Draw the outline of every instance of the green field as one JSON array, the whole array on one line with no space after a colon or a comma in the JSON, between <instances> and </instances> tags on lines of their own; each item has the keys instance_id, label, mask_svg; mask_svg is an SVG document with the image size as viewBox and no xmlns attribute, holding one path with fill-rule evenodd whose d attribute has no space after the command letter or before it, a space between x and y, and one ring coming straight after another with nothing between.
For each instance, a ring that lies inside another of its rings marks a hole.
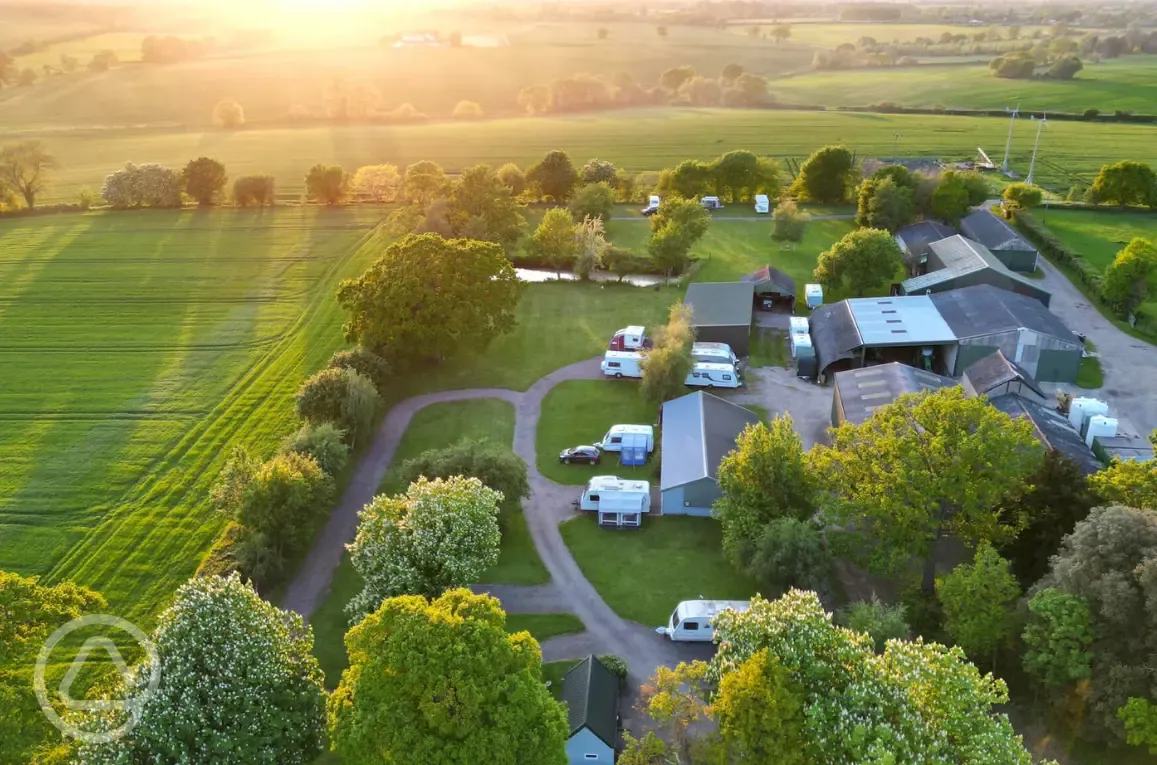
<instances>
[{"instance_id":1,"label":"green field","mask_svg":"<svg viewBox=\"0 0 1157 765\"><path fill-rule=\"evenodd\" d=\"M909 43L920 37L938 39L943 33L960 34L970 34L978 29L962 25L910 23L883 23L793 22L785 20L791 29L791 36L783 45L804 44L827 49L834 48L844 43L855 44L861 37L871 37L881 44L894 42ZM750 25L734 24L731 31L747 36ZM775 25L760 25L761 32L773 29ZM1022 34L1031 34L1031 28L1025 27ZM1003 34L1005 28L997 27Z\"/></svg>"},{"instance_id":2,"label":"green field","mask_svg":"<svg viewBox=\"0 0 1157 765\"><path fill-rule=\"evenodd\" d=\"M579 164L594 156L612 161L631 172L671 167L686 158L711 159L731 149L746 149L774 156L801 160L824 144L844 143L860 157L892 157L896 132L902 135L903 155L964 159L974 157L977 145L999 152L1008 133L1006 119L754 110L652 109L563 117L506 119L467 124L441 123L418 126L371 126L363 125L242 130L237 132L189 130L102 130L55 132L41 135L63 165L44 201L74 201L81 188L99 189L105 176L130 160L182 166L196 156L209 155L225 163L232 176L261 172L275 175L281 195L301 195L306 171L316 162L337 163L352 169L368 163L389 162L403 166L422 159L434 159L452 172L480 162L497 166L511 160L525 166L555 148L568 151ZM1127 158L1157 164L1157 146L1151 126L1054 121L1042 142L1037 174L1041 183L1066 190L1077 178L1090 183L1102 164ZM1026 135L1013 146L1012 166L1026 172L1032 148Z\"/></svg>"},{"instance_id":3,"label":"green field","mask_svg":"<svg viewBox=\"0 0 1157 765\"><path fill-rule=\"evenodd\" d=\"M1107 114L1120 110L1149 114L1157 112L1157 56L1135 55L1095 64L1089 61L1074 80L1011 80L991 77L987 65L925 65L913 67L832 72L816 72L771 82L770 89L781 102L796 104L820 104L828 106L867 106L888 102L907 107L933 107L969 109L1001 109L1019 104L1022 113L1049 111L1080 113L1093 107ZM904 136L900 143L905 147L919 146Z\"/></svg>"},{"instance_id":4,"label":"green field","mask_svg":"<svg viewBox=\"0 0 1157 765\"><path fill-rule=\"evenodd\" d=\"M356 244L377 217L358 210L287 209L250 214L228 212L157 212L141 214L96 214L0 221L0 354L5 372L0 394L0 465L0 569L45 576L49 582L70 579L103 592L113 612L130 618L151 616L180 582L192 574L223 521L209 507L207 492L231 447L242 443L265 455L296 425L292 397L301 381L342 345L340 313L332 296L339 278L359 273L366 263Z\"/></svg>"}]
</instances>

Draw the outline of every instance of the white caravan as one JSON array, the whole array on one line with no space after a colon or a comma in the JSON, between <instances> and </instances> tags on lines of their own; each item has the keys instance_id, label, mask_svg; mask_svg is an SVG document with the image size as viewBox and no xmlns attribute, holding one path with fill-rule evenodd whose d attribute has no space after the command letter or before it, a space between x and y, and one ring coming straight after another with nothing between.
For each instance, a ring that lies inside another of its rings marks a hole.
<instances>
[{"instance_id":1,"label":"white caravan","mask_svg":"<svg viewBox=\"0 0 1157 765\"><path fill-rule=\"evenodd\" d=\"M596 511L599 526L613 528L637 528L641 526L642 515L650 511L650 484L646 481L624 480L614 476L596 476L589 481L578 503L580 510Z\"/></svg>"},{"instance_id":2,"label":"white caravan","mask_svg":"<svg viewBox=\"0 0 1157 765\"><path fill-rule=\"evenodd\" d=\"M686 378L685 385L694 387L721 388L736 388L741 387L743 383L734 365L730 364L696 362L691 373Z\"/></svg>"},{"instance_id":3,"label":"white caravan","mask_svg":"<svg viewBox=\"0 0 1157 765\"><path fill-rule=\"evenodd\" d=\"M656 628L656 632L676 642L711 642L715 636L714 618L724 610L733 610L739 612L747 611L750 607L750 601L728 601L692 600L681 602L672 613L667 626Z\"/></svg>"},{"instance_id":4,"label":"white caravan","mask_svg":"<svg viewBox=\"0 0 1157 765\"><path fill-rule=\"evenodd\" d=\"M761 214L768 214L770 211L770 205L768 195L755 195L755 212Z\"/></svg>"},{"instance_id":5,"label":"white caravan","mask_svg":"<svg viewBox=\"0 0 1157 765\"><path fill-rule=\"evenodd\" d=\"M629 351L635 351L643 349L647 341L644 326L633 325L617 330L614 334L608 346L608 350Z\"/></svg>"},{"instance_id":6,"label":"white caravan","mask_svg":"<svg viewBox=\"0 0 1157 765\"><path fill-rule=\"evenodd\" d=\"M605 376L617 378L629 377L642 378L641 366L642 354L637 352L621 351L607 351L601 364L601 369Z\"/></svg>"},{"instance_id":7,"label":"white caravan","mask_svg":"<svg viewBox=\"0 0 1157 765\"><path fill-rule=\"evenodd\" d=\"M647 453L652 453L654 449L654 427L649 425L617 424L611 427L599 442L592 444L603 451L617 452L622 450L624 444L631 446L645 446Z\"/></svg>"},{"instance_id":8,"label":"white caravan","mask_svg":"<svg viewBox=\"0 0 1157 765\"><path fill-rule=\"evenodd\" d=\"M696 342L692 344L691 354L694 361L698 362L730 364L738 369L742 366L740 361L728 344L715 342Z\"/></svg>"}]
</instances>

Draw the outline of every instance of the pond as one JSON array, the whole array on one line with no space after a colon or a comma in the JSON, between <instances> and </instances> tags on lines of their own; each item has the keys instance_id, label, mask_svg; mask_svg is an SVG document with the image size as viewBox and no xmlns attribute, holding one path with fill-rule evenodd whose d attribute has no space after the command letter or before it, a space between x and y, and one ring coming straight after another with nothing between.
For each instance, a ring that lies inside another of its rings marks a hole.
<instances>
[{"instance_id":1,"label":"pond","mask_svg":"<svg viewBox=\"0 0 1157 765\"><path fill-rule=\"evenodd\" d=\"M577 277L574 273L565 271L560 273L548 270L515 268L516 274L521 281L532 283L539 283L553 281L576 281ZM635 286L644 287L676 283L678 279L649 274L629 274L620 279L624 283L628 283ZM590 276L591 281L612 283L620 281L618 276L602 271L595 271Z\"/></svg>"}]
</instances>

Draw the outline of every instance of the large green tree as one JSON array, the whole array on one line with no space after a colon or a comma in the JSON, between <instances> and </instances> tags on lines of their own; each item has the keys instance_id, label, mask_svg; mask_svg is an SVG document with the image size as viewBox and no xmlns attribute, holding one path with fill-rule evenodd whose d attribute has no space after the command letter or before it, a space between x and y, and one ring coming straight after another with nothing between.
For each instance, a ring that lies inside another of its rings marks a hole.
<instances>
[{"instance_id":1,"label":"large green tree","mask_svg":"<svg viewBox=\"0 0 1157 765\"><path fill-rule=\"evenodd\" d=\"M903 263L903 255L896 241L886 230L871 228L862 228L845 235L828 250L820 254L813 278L825 286L828 291L844 290L861 297L871 290L885 286L895 277Z\"/></svg>"},{"instance_id":2,"label":"large green tree","mask_svg":"<svg viewBox=\"0 0 1157 765\"><path fill-rule=\"evenodd\" d=\"M502 493L486 486L477 478L455 477L429 480L421 475L402 496L379 495L361 511L356 538L349 547L352 564L364 581L364 588L349 604L348 609L355 617L374 611L385 598L408 594L436 597L447 590L475 583L484 572L497 563L501 534L498 522L499 505L503 500Z\"/></svg>"},{"instance_id":3,"label":"large green tree","mask_svg":"<svg viewBox=\"0 0 1157 765\"><path fill-rule=\"evenodd\" d=\"M514 328L516 306L524 290L502 248L492 243L467 240L446 240L434 234L411 235L387 247L384 253L361 277L341 283L337 300L350 316L344 328L347 339L365 346L399 368L432 359L444 359L466 349L482 351L494 337Z\"/></svg>"},{"instance_id":4,"label":"large green tree","mask_svg":"<svg viewBox=\"0 0 1157 765\"><path fill-rule=\"evenodd\" d=\"M912 189L898 184L889 177L874 181L870 179L862 184L859 198L857 220L858 225L889 231L893 233L899 228L913 221L917 212Z\"/></svg>"},{"instance_id":5,"label":"large green tree","mask_svg":"<svg viewBox=\"0 0 1157 765\"><path fill-rule=\"evenodd\" d=\"M772 214L773 231L772 236L773 240L780 242L799 242L803 239L809 216L800 210L794 201L789 199L783 201L778 204Z\"/></svg>"},{"instance_id":6,"label":"large green tree","mask_svg":"<svg viewBox=\"0 0 1157 765\"><path fill-rule=\"evenodd\" d=\"M878 409L862 424L844 423L831 431L832 445L816 445L808 454L810 464L820 475L832 498L823 510L830 521L855 527L868 544L860 546L874 571L900 572L914 556L923 562L923 590L930 595L935 589L935 548L946 533L973 545L985 540L995 543L1015 536L1023 523L1001 517L999 502L1039 467L1043 451L1028 422L1003 414L982 398L969 398L959 386L903 396Z\"/></svg>"},{"instance_id":7,"label":"large green tree","mask_svg":"<svg viewBox=\"0 0 1157 765\"><path fill-rule=\"evenodd\" d=\"M777 658L765 649L761 649L722 678L711 708L718 722L720 745L732 762L773 763L780 765L804 765L807 761L802 747L804 720L803 696L799 685Z\"/></svg>"},{"instance_id":8,"label":"large green tree","mask_svg":"<svg viewBox=\"0 0 1157 765\"><path fill-rule=\"evenodd\" d=\"M410 202L425 207L444 192L447 181L445 173L442 167L433 161L423 160L411 165L406 169L402 188L402 197Z\"/></svg>"},{"instance_id":9,"label":"large green tree","mask_svg":"<svg viewBox=\"0 0 1157 765\"><path fill-rule=\"evenodd\" d=\"M269 547L279 559L284 559L307 548L332 499L333 482L312 457L296 452L288 452L272 458L256 470L246 490L236 516L239 523L264 535Z\"/></svg>"},{"instance_id":10,"label":"large green tree","mask_svg":"<svg viewBox=\"0 0 1157 765\"><path fill-rule=\"evenodd\" d=\"M1136 236L1118 253L1102 276L1102 294L1106 302L1117 311L1127 315L1135 310L1148 299L1150 277L1157 268L1157 250L1152 243Z\"/></svg>"},{"instance_id":11,"label":"large green tree","mask_svg":"<svg viewBox=\"0 0 1157 765\"><path fill-rule=\"evenodd\" d=\"M201 157L189 162L185 167L182 175L185 193L197 201L200 206L210 206L215 203L224 189L228 180L225 166L218 161L207 157Z\"/></svg>"},{"instance_id":12,"label":"large green tree","mask_svg":"<svg viewBox=\"0 0 1157 765\"><path fill-rule=\"evenodd\" d=\"M541 677L541 655L537 642L526 632L507 634L505 616L496 599L455 589L431 601L415 595L389 599L346 634L350 665L329 702L329 731L334 750L346 765L378 765L383 762L470 765L481 763L534 763L538 765L563 765L566 761L565 743L569 734L564 708L552 698Z\"/></svg>"},{"instance_id":13,"label":"large green tree","mask_svg":"<svg viewBox=\"0 0 1157 765\"><path fill-rule=\"evenodd\" d=\"M526 172L526 182L537 188L543 197L548 197L556 203L565 203L570 197L578 181L578 173L566 152L559 150L552 150L545 155L543 159L529 167Z\"/></svg>"},{"instance_id":14,"label":"large green tree","mask_svg":"<svg viewBox=\"0 0 1157 765\"><path fill-rule=\"evenodd\" d=\"M763 650L785 670L778 681L800 700L803 714L791 717L792 727L798 719L798 738L803 761L853 765L863 763L994 763L1028 765L1033 761L1005 715L994 713L993 706L1009 700L1004 682L990 675L981 675L958 648L946 648L935 643L892 641L877 655L868 636L836 627L815 594L793 590L781 598L770 602L756 595L748 612L725 611L715 618L717 636L721 637L709 678L721 683ZM784 729L782 715L772 715L771 736Z\"/></svg>"},{"instance_id":15,"label":"large green tree","mask_svg":"<svg viewBox=\"0 0 1157 765\"><path fill-rule=\"evenodd\" d=\"M695 160L685 160L669 171L664 171L658 193L665 196L673 193L686 199L695 199L712 192L715 187L715 175L711 163Z\"/></svg>"},{"instance_id":16,"label":"large green tree","mask_svg":"<svg viewBox=\"0 0 1157 765\"><path fill-rule=\"evenodd\" d=\"M711 223L710 214L695 200L675 198L662 199L658 210L651 218L651 236L648 246L649 253L657 266L669 275L681 273L687 267L691 247L703 237Z\"/></svg>"},{"instance_id":17,"label":"large green tree","mask_svg":"<svg viewBox=\"0 0 1157 765\"><path fill-rule=\"evenodd\" d=\"M761 593L776 597L792 587L828 593L832 562L831 555L825 543L824 533L814 522L788 517L780 517L772 520L764 526L749 548L743 551L744 571L759 585Z\"/></svg>"},{"instance_id":18,"label":"large green tree","mask_svg":"<svg viewBox=\"0 0 1157 765\"><path fill-rule=\"evenodd\" d=\"M610 220L614 205L614 190L605 182L597 182L584 185L571 199L568 209L576 221L580 221L588 217L606 221Z\"/></svg>"},{"instance_id":19,"label":"large green tree","mask_svg":"<svg viewBox=\"0 0 1157 765\"><path fill-rule=\"evenodd\" d=\"M343 430L346 437L351 444L363 443L373 431L374 418L382 403L373 382L350 367L330 367L313 375L303 383L296 396L296 412L303 420L314 425L333 423Z\"/></svg>"},{"instance_id":20,"label":"large green tree","mask_svg":"<svg viewBox=\"0 0 1157 765\"><path fill-rule=\"evenodd\" d=\"M946 630L958 646L976 661L982 658L994 660L996 651L1010 642L1016 630L1014 606L1021 593L1007 561L987 542L982 542L976 552L973 562L960 564L936 583L937 595L943 609Z\"/></svg>"},{"instance_id":21,"label":"large green tree","mask_svg":"<svg viewBox=\"0 0 1157 765\"><path fill-rule=\"evenodd\" d=\"M801 201L825 204L832 204L847 201L855 183L856 175L854 159L851 151L844 146L827 146L813 153L803 165L789 192Z\"/></svg>"},{"instance_id":22,"label":"large green tree","mask_svg":"<svg viewBox=\"0 0 1157 765\"><path fill-rule=\"evenodd\" d=\"M1099 497L1109 503L1119 504L1157 512L1157 461L1114 460L1109 467L1090 477L1090 485Z\"/></svg>"},{"instance_id":23,"label":"large green tree","mask_svg":"<svg viewBox=\"0 0 1157 765\"><path fill-rule=\"evenodd\" d=\"M327 166L322 164L317 164L311 168L306 177L305 182L308 197L313 200L330 206L337 205L348 196L351 180L350 174L338 165Z\"/></svg>"},{"instance_id":24,"label":"large green tree","mask_svg":"<svg viewBox=\"0 0 1157 765\"><path fill-rule=\"evenodd\" d=\"M569 270L573 265L577 257L579 244L576 235L576 225L570 213L563 207L553 207L546 211L530 242L530 252L543 263L560 274L564 269Z\"/></svg>"},{"instance_id":25,"label":"large green tree","mask_svg":"<svg viewBox=\"0 0 1157 765\"><path fill-rule=\"evenodd\" d=\"M716 159L712 166L716 194L732 202L751 201L757 193L764 193L772 197L778 195L779 181L778 165L771 159L758 157L750 151L736 150L727 153Z\"/></svg>"},{"instance_id":26,"label":"large green tree","mask_svg":"<svg viewBox=\"0 0 1157 765\"><path fill-rule=\"evenodd\" d=\"M1064 686L1083 680L1091 674L1093 632L1091 615L1088 605L1082 598L1051 588L1037 591L1027 602L1029 617L1022 636L1024 647L1023 664L1026 671L1037 681L1047 686Z\"/></svg>"},{"instance_id":27,"label":"large green tree","mask_svg":"<svg viewBox=\"0 0 1157 765\"><path fill-rule=\"evenodd\" d=\"M1132 160L1124 160L1101 168L1089 192L1090 199L1095 203L1104 203L1115 204L1123 207L1132 204L1154 204L1157 200L1157 176L1151 167L1141 162Z\"/></svg>"},{"instance_id":28,"label":"large green tree","mask_svg":"<svg viewBox=\"0 0 1157 765\"><path fill-rule=\"evenodd\" d=\"M963 181L953 176L944 176L932 192L930 201L931 211L933 216L951 225L957 225L961 219L967 215L970 207L969 192Z\"/></svg>"},{"instance_id":29,"label":"large green tree","mask_svg":"<svg viewBox=\"0 0 1157 765\"><path fill-rule=\"evenodd\" d=\"M526 222L521 212L521 207L514 199L509 189L488 165L478 165L465 169L450 186L447 215L450 224L458 236L494 242L502 246L509 253L521 236Z\"/></svg>"},{"instance_id":30,"label":"large green tree","mask_svg":"<svg viewBox=\"0 0 1157 765\"><path fill-rule=\"evenodd\" d=\"M43 142L39 140L28 140L0 148L0 191L6 188L21 195L30 210L34 208L37 196L47 188L50 174L60 166L55 157L49 153Z\"/></svg>"},{"instance_id":31,"label":"large green tree","mask_svg":"<svg viewBox=\"0 0 1157 765\"><path fill-rule=\"evenodd\" d=\"M640 365L642 374L642 394L647 401L657 407L666 401L677 397L685 392L685 382L693 367L691 348L694 341L694 333L690 308L683 304L677 303L671 306L667 324L655 335L653 347L644 357Z\"/></svg>"},{"instance_id":32,"label":"large green tree","mask_svg":"<svg viewBox=\"0 0 1157 765\"><path fill-rule=\"evenodd\" d=\"M737 438L735 448L720 461L717 480L722 496L714 503L713 514L721 521L724 551L736 566L745 566L749 563L757 542L770 521L780 518L808 519L815 510L816 484L807 468L803 446L790 415L776 416L771 422L748 425Z\"/></svg>"}]
</instances>

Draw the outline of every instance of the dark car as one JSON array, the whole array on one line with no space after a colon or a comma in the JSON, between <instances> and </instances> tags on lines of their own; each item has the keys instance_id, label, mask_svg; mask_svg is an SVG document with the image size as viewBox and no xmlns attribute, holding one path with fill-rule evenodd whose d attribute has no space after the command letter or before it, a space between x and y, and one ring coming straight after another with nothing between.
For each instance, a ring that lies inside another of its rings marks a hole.
<instances>
[{"instance_id":1,"label":"dark car","mask_svg":"<svg viewBox=\"0 0 1157 765\"><path fill-rule=\"evenodd\" d=\"M559 461L566 464L575 463L585 463L596 465L600 462L601 454L599 450L593 446L582 445L566 449L561 452L559 456Z\"/></svg>"},{"instance_id":2,"label":"dark car","mask_svg":"<svg viewBox=\"0 0 1157 765\"><path fill-rule=\"evenodd\" d=\"M648 217L653 215L658 212L658 206L654 205L649 205L640 211L643 216Z\"/></svg>"}]
</instances>

